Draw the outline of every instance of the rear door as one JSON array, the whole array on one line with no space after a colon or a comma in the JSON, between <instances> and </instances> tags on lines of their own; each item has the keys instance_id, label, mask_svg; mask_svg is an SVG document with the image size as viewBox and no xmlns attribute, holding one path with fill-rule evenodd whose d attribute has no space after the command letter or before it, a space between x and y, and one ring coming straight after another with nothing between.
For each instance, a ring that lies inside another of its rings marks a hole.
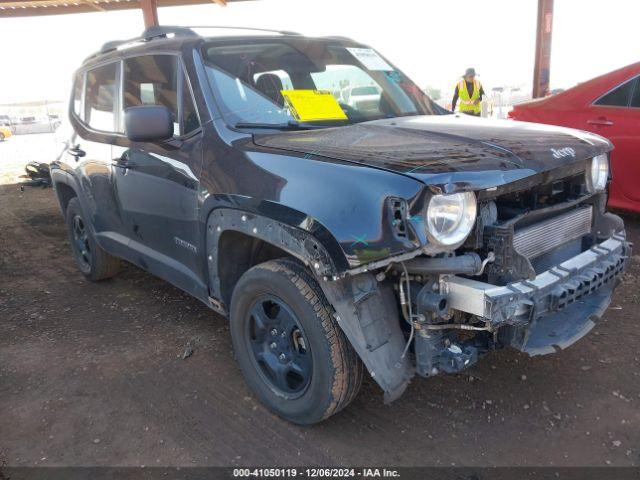
<instances>
[{"instance_id":1,"label":"rear door","mask_svg":"<svg viewBox=\"0 0 640 480\"><path fill-rule=\"evenodd\" d=\"M639 77L634 77L617 86L597 99L587 107L583 117L583 129L599 134L609 139L615 147L611 158L613 183L611 187L611 204L618 207L629 208L628 202L640 202L640 190L638 186L640 182L640 84Z\"/></svg>"},{"instance_id":2,"label":"rear door","mask_svg":"<svg viewBox=\"0 0 640 480\"><path fill-rule=\"evenodd\" d=\"M112 182L111 146L117 134L118 91L119 61L112 62L88 69L77 76L74 91L74 110L73 115L77 134L72 136L69 146L65 153L68 164L76 168L82 193L82 205L86 215L90 215L91 223L101 245L109 251L117 252L127 243L123 239L120 213Z\"/></svg>"},{"instance_id":3,"label":"rear door","mask_svg":"<svg viewBox=\"0 0 640 480\"><path fill-rule=\"evenodd\" d=\"M152 272L190 291L195 287L193 275L198 269L199 247L198 198L199 182L202 160L202 130L190 87L179 56L170 54L154 54L124 58L122 64L122 117L126 108L143 105L160 105L168 107L174 117L174 138L163 142L131 142L126 138L113 148L113 160L116 170L114 177L118 201L121 207L122 219L132 252L135 257L131 260Z\"/></svg>"}]
</instances>

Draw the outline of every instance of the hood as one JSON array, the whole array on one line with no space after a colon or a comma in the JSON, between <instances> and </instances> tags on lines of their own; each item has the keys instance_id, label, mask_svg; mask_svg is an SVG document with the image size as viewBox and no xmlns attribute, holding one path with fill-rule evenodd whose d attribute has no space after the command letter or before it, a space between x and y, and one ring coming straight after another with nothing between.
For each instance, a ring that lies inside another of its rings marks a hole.
<instances>
[{"instance_id":1,"label":"hood","mask_svg":"<svg viewBox=\"0 0 640 480\"><path fill-rule=\"evenodd\" d=\"M388 170L410 176L446 192L493 187L585 160L613 148L607 140L591 133L559 127L506 120L491 120L456 114L452 115L417 116L379 120L342 127L254 136L254 143L261 146L351 162Z\"/></svg>"}]
</instances>

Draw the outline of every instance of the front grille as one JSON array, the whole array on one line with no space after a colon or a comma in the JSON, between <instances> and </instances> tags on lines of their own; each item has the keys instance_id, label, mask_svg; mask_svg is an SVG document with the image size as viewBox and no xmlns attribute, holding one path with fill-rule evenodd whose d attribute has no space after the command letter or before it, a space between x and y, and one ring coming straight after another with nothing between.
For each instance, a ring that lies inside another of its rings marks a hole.
<instances>
[{"instance_id":1,"label":"front grille","mask_svg":"<svg viewBox=\"0 0 640 480\"><path fill-rule=\"evenodd\" d=\"M500 195L496 198L496 202L498 211L498 219L502 221L510 220L521 215L524 212L529 212L576 200L584 196L588 193L586 190L584 171L577 173L564 178L553 180L547 183L542 183L527 187L523 189Z\"/></svg>"},{"instance_id":2,"label":"front grille","mask_svg":"<svg viewBox=\"0 0 640 480\"><path fill-rule=\"evenodd\" d=\"M518 230L514 233L513 242L516 251L529 259L537 257L556 248L561 245L590 233L592 224L593 206L586 206Z\"/></svg>"}]
</instances>

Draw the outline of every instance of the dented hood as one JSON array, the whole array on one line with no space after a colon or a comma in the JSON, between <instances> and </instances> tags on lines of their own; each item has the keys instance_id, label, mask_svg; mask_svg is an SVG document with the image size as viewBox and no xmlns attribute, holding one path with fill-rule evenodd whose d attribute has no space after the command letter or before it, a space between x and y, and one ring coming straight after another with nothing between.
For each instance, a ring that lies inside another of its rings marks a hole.
<instances>
[{"instance_id":1,"label":"dented hood","mask_svg":"<svg viewBox=\"0 0 640 480\"><path fill-rule=\"evenodd\" d=\"M301 153L316 158L326 157L389 170L413 177L446 192L492 187L584 160L612 149L611 144L606 139L587 132L559 127L506 120L495 120L476 118L465 115L436 115L393 118L340 127L254 136L256 145Z\"/></svg>"}]
</instances>

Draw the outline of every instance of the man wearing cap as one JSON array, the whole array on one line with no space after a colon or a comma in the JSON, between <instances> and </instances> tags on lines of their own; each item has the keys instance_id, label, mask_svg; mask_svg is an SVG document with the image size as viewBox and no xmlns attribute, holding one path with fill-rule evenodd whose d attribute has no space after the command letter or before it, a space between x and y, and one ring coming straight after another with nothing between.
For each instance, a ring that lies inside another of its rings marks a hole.
<instances>
[{"instance_id":1,"label":"man wearing cap","mask_svg":"<svg viewBox=\"0 0 640 480\"><path fill-rule=\"evenodd\" d=\"M480 116L481 112L481 107L480 102L485 94L481 83L475 78L476 73L474 68L468 68L463 77L456 86L452 102L452 111L454 111L459 98L460 102L459 111L466 114L476 116Z\"/></svg>"}]
</instances>

